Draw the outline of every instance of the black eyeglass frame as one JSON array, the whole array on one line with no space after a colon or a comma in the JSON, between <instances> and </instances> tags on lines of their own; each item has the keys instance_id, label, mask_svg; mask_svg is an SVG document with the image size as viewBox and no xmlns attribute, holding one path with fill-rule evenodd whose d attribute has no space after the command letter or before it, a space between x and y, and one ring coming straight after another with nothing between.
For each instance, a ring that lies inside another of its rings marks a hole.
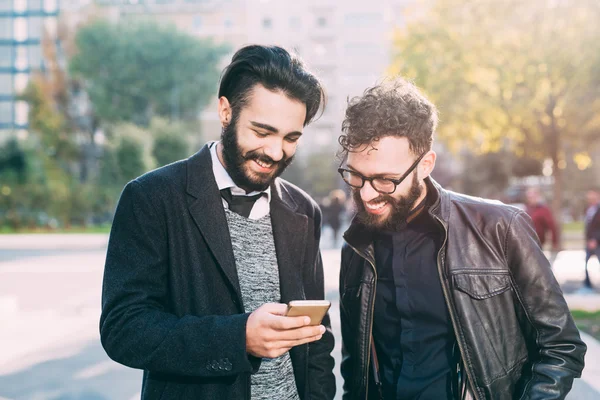
<instances>
[{"instance_id":1,"label":"black eyeglass frame","mask_svg":"<svg viewBox=\"0 0 600 400\"><path fill-rule=\"evenodd\" d=\"M393 194L396 190L398 185L404 181L407 177L418 165L427 152L423 152L415 161L399 179L386 178L376 177L366 177L355 171L349 169L343 168L338 168L338 172L346 184L355 189L359 189L363 188L366 181L369 181L374 190L381 194ZM382 191L376 188L373 184L373 180L383 180L392 182L394 185L394 189L391 191ZM353 174L361 178L362 182L360 186L356 186L349 183L344 177L345 172Z\"/></svg>"}]
</instances>

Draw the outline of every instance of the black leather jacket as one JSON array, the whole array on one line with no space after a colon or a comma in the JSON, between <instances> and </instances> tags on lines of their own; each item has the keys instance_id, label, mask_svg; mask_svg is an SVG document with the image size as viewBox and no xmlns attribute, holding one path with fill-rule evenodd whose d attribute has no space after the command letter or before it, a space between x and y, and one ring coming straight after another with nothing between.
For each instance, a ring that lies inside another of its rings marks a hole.
<instances>
[{"instance_id":1,"label":"black leather jacket","mask_svg":"<svg viewBox=\"0 0 600 400\"><path fill-rule=\"evenodd\" d=\"M461 356L464 373L459 373L467 378L471 394L476 400L489 399L563 399L572 387L573 379L581 376L586 348L574 323L560 288L541 249L530 219L527 214L516 208L447 191L427 177L427 190L437 198L428 211L438 221L443 233L443 245L437 256L439 274ZM372 241L367 230L354 222L344 236L347 243L342 250L340 281L340 303L342 334L342 358L341 370L344 381L344 399L376 398L370 348L373 319L376 275Z\"/></svg>"}]
</instances>

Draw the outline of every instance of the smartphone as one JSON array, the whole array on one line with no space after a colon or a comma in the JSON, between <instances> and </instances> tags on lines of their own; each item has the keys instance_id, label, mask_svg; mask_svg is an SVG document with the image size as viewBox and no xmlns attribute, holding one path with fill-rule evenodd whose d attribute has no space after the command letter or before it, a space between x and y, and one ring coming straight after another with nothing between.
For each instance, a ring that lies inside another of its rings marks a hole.
<instances>
[{"instance_id":1,"label":"smartphone","mask_svg":"<svg viewBox=\"0 0 600 400\"><path fill-rule=\"evenodd\" d=\"M311 320L310 325L314 326L319 325L329 309L331 305L330 301L326 300L296 300L294 301L289 301L286 316L296 317L297 316L309 316Z\"/></svg>"}]
</instances>

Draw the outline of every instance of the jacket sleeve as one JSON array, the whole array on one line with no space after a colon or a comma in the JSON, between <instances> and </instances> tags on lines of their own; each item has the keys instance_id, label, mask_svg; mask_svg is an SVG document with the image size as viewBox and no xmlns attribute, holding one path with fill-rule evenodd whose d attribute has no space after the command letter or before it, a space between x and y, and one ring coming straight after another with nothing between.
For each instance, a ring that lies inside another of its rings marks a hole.
<instances>
[{"instance_id":1,"label":"jacket sleeve","mask_svg":"<svg viewBox=\"0 0 600 400\"><path fill-rule=\"evenodd\" d=\"M309 394L308 398L312 400L333 400L336 391L335 376L333 372L334 364L334 360L331 354L334 347L334 338L331 327L329 313L327 313L322 322L326 329L326 331L320 340L313 342L308 345L308 370ZM324 285L324 274L321 253L317 250L316 257L309 282L305 282L305 294L307 299L321 300L325 298ZM321 215L320 210L316 207L315 230L315 246L319 247L321 227Z\"/></svg>"},{"instance_id":2,"label":"jacket sleeve","mask_svg":"<svg viewBox=\"0 0 600 400\"><path fill-rule=\"evenodd\" d=\"M203 316L177 316L168 311L168 239L164 215L154 203L156 196L142 190L140 182L132 181L124 189L117 207L110 236L104 273L100 327L102 345L112 359L127 366L158 373L206 377L225 377L256 370L256 363L251 363L245 348L247 314L224 316L211 315Z\"/></svg>"},{"instance_id":3,"label":"jacket sleeve","mask_svg":"<svg viewBox=\"0 0 600 400\"><path fill-rule=\"evenodd\" d=\"M530 218L524 212L517 212L513 217L508 229L506 243L507 261L515 282L517 293L531 325L538 351L537 358L531 366L531 377L519 399L564 399L572 387L573 379L581 376L586 348L580 337L560 288L553 274L548 261L539 246Z\"/></svg>"},{"instance_id":4,"label":"jacket sleeve","mask_svg":"<svg viewBox=\"0 0 600 400\"><path fill-rule=\"evenodd\" d=\"M352 377L352 366L355 362L352 354L350 350L353 342L354 342L354 333L349 325L349 320L347 312L342 301L345 278L344 272L348 266L349 261L348 252L346 248L342 249L340 274L339 283L340 315L342 342L342 359L340 369L343 381L343 390L342 399L351 399L353 394L351 393L352 379L358 379L363 377Z\"/></svg>"}]
</instances>

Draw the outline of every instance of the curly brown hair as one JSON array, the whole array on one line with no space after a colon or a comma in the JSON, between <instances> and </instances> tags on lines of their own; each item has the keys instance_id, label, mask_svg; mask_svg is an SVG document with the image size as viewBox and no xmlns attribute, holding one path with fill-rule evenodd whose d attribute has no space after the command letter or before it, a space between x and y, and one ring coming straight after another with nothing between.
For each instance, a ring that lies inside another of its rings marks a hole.
<instances>
[{"instance_id":1,"label":"curly brown hair","mask_svg":"<svg viewBox=\"0 0 600 400\"><path fill-rule=\"evenodd\" d=\"M348 152L359 151L366 146L374 146L375 142L386 136L406 137L409 142L409 148L414 154L419 155L431 149L433 141L433 135L436 129L438 121L438 115L436 107L421 93L415 85L401 78L397 78L366 89L362 96L358 96L349 100L342 126L342 135L337 139L342 148L339 154L343 159L347 156Z\"/></svg>"}]
</instances>

